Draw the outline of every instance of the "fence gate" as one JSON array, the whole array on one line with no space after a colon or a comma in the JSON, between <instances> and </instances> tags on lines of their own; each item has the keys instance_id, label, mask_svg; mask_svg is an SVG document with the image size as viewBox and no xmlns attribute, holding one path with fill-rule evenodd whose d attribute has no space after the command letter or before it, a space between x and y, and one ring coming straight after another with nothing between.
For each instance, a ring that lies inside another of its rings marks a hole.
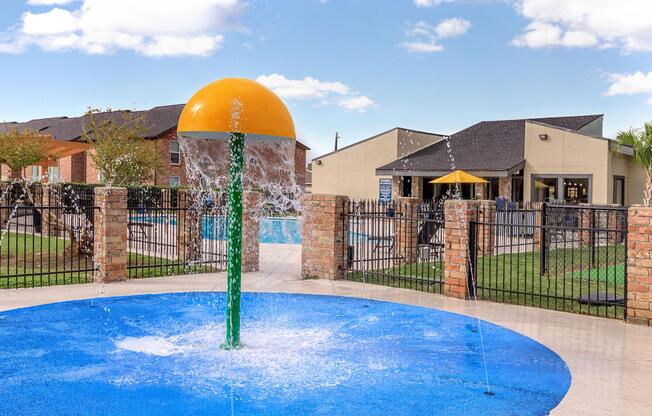
<instances>
[{"instance_id":1,"label":"fence gate","mask_svg":"<svg viewBox=\"0 0 652 416\"><path fill-rule=\"evenodd\" d=\"M129 216L128 221L128 271L130 277L151 277L212 272L224 270L226 266L227 245L226 240L226 205L215 202L207 202L197 203L191 195L172 190L144 189L129 190L128 203Z\"/></svg>"},{"instance_id":2,"label":"fence gate","mask_svg":"<svg viewBox=\"0 0 652 416\"><path fill-rule=\"evenodd\" d=\"M351 201L346 203L342 220L346 236L341 247L346 260L344 268L341 272L342 278L347 280L440 293L443 285L443 252L444 224L443 205L435 203L412 204L406 203L367 201L357 202Z\"/></svg>"},{"instance_id":3,"label":"fence gate","mask_svg":"<svg viewBox=\"0 0 652 416\"><path fill-rule=\"evenodd\" d=\"M471 270L468 283L479 299L525 305L592 315L625 319L627 268L627 209L622 207L557 205L543 204L539 209L507 214L498 212L494 221L490 218L472 222L470 230L470 247ZM508 218L519 218L513 222Z\"/></svg>"}]
</instances>

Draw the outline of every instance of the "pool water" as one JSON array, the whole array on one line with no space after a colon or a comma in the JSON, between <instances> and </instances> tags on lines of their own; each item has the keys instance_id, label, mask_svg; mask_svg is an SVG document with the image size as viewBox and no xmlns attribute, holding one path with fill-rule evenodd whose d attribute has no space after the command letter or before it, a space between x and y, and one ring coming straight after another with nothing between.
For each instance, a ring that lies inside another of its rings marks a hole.
<instances>
[{"instance_id":1,"label":"pool water","mask_svg":"<svg viewBox=\"0 0 652 416\"><path fill-rule=\"evenodd\" d=\"M243 293L242 338L246 348L228 352L218 348L224 337L225 293L182 293L74 301L9 311L0 314L0 396L0 415L136 414L141 415L466 415L545 415L561 401L570 385L571 376L564 362L554 352L529 338L490 323L482 323L492 395L486 395L477 321L465 316L425 308L362 299L325 296Z\"/></svg>"},{"instance_id":2,"label":"pool water","mask_svg":"<svg viewBox=\"0 0 652 416\"><path fill-rule=\"evenodd\" d=\"M259 239L261 243L280 244L300 244L301 240L301 233L299 221L295 218L281 217L266 217L260 219ZM215 240L226 240L227 232L227 223L225 217L213 216L205 216L202 221L202 235L204 239ZM175 216L137 214L130 217L130 221L177 225L177 220Z\"/></svg>"}]
</instances>

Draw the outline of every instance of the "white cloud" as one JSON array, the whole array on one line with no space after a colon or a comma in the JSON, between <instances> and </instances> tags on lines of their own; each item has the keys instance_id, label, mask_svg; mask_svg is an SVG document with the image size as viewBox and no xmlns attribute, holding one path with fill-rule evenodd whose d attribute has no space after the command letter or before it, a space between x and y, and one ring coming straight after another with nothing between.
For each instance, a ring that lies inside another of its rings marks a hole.
<instances>
[{"instance_id":1,"label":"white cloud","mask_svg":"<svg viewBox=\"0 0 652 416\"><path fill-rule=\"evenodd\" d=\"M430 53L442 51L444 49L442 45L438 44L433 40L429 42L404 42L400 44L401 47L412 53Z\"/></svg>"},{"instance_id":2,"label":"white cloud","mask_svg":"<svg viewBox=\"0 0 652 416\"><path fill-rule=\"evenodd\" d=\"M457 36L461 35L465 33L469 30L471 26L470 22L464 19L458 18L451 18L443 20L436 26L435 31L439 38L444 38Z\"/></svg>"},{"instance_id":3,"label":"white cloud","mask_svg":"<svg viewBox=\"0 0 652 416\"><path fill-rule=\"evenodd\" d=\"M318 100L323 104L331 104L336 103L342 107L348 109L362 112L376 104L366 96L361 96L352 92L348 86L340 82L324 82L312 77L307 77L297 80L289 79L280 74L261 75L256 80L269 88L282 98L290 100Z\"/></svg>"},{"instance_id":4,"label":"white cloud","mask_svg":"<svg viewBox=\"0 0 652 416\"><path fill-rule=\"evenodd\" d=\"M27 0L27 5L40 6L62 5L68 4L76 0Z\"/></svg>"},{"instance_id":5,"label":"white cloud","mask_svg":"<svg viewBox=\"0 0 652 416\"><path fill-rule=\"evenodd\" d=\"M517 12L530 21L524 32L513 39L514 45L534 48L559 46L568 47L598 47L602 48L619 47L625 52L642 51L652 51L652 2L647 0L514 0Z\"/></svg>"},{"instance_id":6,"label":"white cloud","mask_svg":"<svg viewBox=\"0 0 652 416\"><path fill-rule=\"evenodd\" d=\"M302 80L296 80L288 79L284 76L279 74L272 74L258 77L257 81L271 89L281 97L291 99L312 99L323 98L331 94L340 95L345 95L349 94L349 88L345 85L339 82L323 82L317 79L310 77L306 77Z\"/></svg>"},{"instance_id":7,"label":"white cloud","mask_svg":"<svg viewBox=\"0 0 652 416\"><path fill-rule=\"evenodd\" d=\"M28 12L23 15L20 24L10 40L0 40L0 52L21 52L31 44L48 51L77 50L93 54L108 54L122 49L131 50L146 56L158 57L171 56L206 56L214 52L224 41L224 33L238 28L238 18L244 7L243 0L83 0L74 11L55 8L45 12ZM36 0L41 4L63 4L52 0Z\"/></svg>"},{"instance_id":8,"label":"white cloud","mask_svg":"<svg viewBox=\"0 0 652 416\"><path fill-rule=\"evenodd\" d=\"M445 48L437 41L440 39L452 37L461 35L467 32L471 26L470 22L464 19L458 18L443 19L436 25L432 25L426 22L422 21L408 27L405 35L411 38L416 38L416 40L404 42L398 45L412 53L430 53L442 51Z\"/></svg>"},{"instance_id":9,"label":"white cloud","mask_svg":"<svg viewBox=\"0 0 652 416\"><path fill-rule=\"evenodd\" d=\"M434 7L444 2L445 1L451 1L449 0L414 0L415 5L418 7L424 8L429 7Z\"/></svg>"},{"instance_id":10,"label":"white cloud","mask_svg":"<svg viewBox=\"0 0 652 416\"><path fill-rule=\"evenodd\" d=\"M647 93L652 93L652 71L646 73L639 71L629 74L610 74L608 78L611 84L605 95L611 96L618 95L627 95Z\"/></svg>"},{"instance_id":11,"label":"white cloud","mask_svg":"<svg viewBox=\"0 0 652 416\"><path fill-rule=\"evenodd\" d=\"M28 12L23 15L23 23L22 32L27 35L51 35L74 32L78 29L78 19L69 11L58 8L55 8L45 13L37 13L35 14Z\"/></svg>"},{"instance_id":12,"label":"white cloud","mask_svg":"<svg viewBox=\"0 0 652 416\"><path fill-rule=\"evenodd\" d=\"M361 97L356 97L344 99L345 100L340 101L340 105L346 109L358 111L362 112L366 111L366 109L371 107L375 105L374 101L373 101L366 96L359 96Z\"/></svg>"}]
</instances>

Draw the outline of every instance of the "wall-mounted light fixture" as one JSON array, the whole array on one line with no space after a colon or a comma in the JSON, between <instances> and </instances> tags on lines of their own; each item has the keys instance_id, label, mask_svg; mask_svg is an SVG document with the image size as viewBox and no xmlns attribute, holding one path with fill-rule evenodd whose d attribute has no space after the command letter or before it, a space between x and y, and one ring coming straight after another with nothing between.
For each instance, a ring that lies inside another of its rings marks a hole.
<instances>
[{"instance_id":1,"label":"wall-mounted light fixture","mask_svg":"<svg viewBox=\"0 0 652 416\"><path fill-rule=\"evenodd\" d=\"M314 164L318 165L322 165L322 161L320 160L318 160L314 162L316 163Z\"/></svg>"},{"instance_id":2,"label":"wall-mounted light fixture","mask_svg":"<svg viewBox=\"0 0 652 416\"><path fill-rule=\"evenodd\" d=\"M539 139L543 141L547 141L549 137L548 134L540 134L539 137Z\"/></svg>"}]
</instances>

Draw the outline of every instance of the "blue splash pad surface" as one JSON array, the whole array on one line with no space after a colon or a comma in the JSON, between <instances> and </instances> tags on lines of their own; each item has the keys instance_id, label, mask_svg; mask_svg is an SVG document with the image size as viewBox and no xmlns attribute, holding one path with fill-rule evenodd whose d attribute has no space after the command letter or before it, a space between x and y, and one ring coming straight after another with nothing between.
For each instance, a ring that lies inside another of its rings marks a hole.
<instances>
[{"instance_id":1,"label":"blue splash pad surface","mask_svg":"<svg viewBox=\"0 0 652 416\"><path fill-rule=\"evenodd\" d=\"M477 321L469 317L414 306L352 298L304 295L243 293L242 339L247 347L237 351L222 351L219 346L224 336L225 293L179 293L74 301L9 311L0 314L0 414L5 415L231 415L435 415L545 415L560 402L570 385L571 376L564 362L555 353L531 339L496 325L482 322L488 370L494 396L485 395L483 367Z\"/></svg>"}]
</instances>

